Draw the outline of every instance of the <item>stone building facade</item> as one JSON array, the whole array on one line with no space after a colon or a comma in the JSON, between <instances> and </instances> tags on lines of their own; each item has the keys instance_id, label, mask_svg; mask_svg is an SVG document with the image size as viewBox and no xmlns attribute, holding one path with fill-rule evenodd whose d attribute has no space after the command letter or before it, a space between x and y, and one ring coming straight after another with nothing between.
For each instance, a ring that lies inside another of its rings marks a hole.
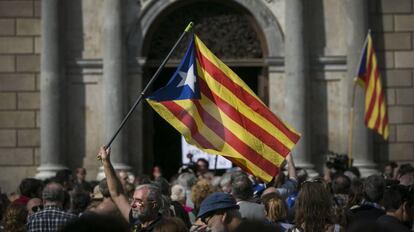
<instances>
[{"instance_id":1,"label":"stone building facade","mask_svg":"<svg viewBox=\"0 0 414 232\"><path fill-rule=\"evenodd\" d=\"M101 164L95 159L97 149L108 141L125 114L187 23L192 19L196 24L194 30L214 53L237 72L270 107L273 111L303 134L300 143L293 152L298 165L312 171L320 171L327 151L348 153L347 145L352 88L352 84L364 39L369 27L372 33L385 89L390 126L390 137L387 142L366 129L363 123L363 92L357 88L356 114L353 149L355 164L366 174L372 173L388 160L413 163L414 155L414 0L288 0L239 0L213 1L191 0L77 0L67 1L41 0L0 0L0 187L7 192L14 191L20 179L34 176L44 178L63 168L87 167L89 180L97 177ZM174 168L179 164L179 135L162 123L144 103L139 106L126 127L116 139L112 147L113 159L117 168L139 173L148 172L153 164ZM182 42L153 88L161 86L178 62L186 43Z\"/></svg>"}]
</instances>

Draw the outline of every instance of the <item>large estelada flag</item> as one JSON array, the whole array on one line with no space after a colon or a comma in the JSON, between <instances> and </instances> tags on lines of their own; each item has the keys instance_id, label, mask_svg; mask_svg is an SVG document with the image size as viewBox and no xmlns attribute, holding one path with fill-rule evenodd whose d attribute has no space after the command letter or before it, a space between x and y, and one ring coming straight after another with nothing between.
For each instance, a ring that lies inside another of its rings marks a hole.
<instances>
[{"instance_id":1,"label":"large estelada flag","mask_svg":"<svg viewBox=\"0 0 414 232\"><path fill-rule=\"evenodd\" d=\"M365 90L365 123L367 127L373 130L382 136L386 140L389 135L389 130L388 119L386 109L384 90L383 91L381 80L381 76L379 71L377 59L375 51L373 45L373 41L370 33L368 33L363 49L360 64L358 71L358 82Z\"/></svg>"},{"instance_id":2,"label":"large estelada flag","mask_svg":"<svg viewBox=\"0 0 414 232\"><path fill-rule=\"evenodd\" d=\"M187 142L207 152L222 155L244 170L268 182L279 172L279 168L285 158L290 152L301 136L274 115L268 108L240 78L208 49L198 37L194 36L191 41L185 55L177 69L167 84L146 99L154 109L160 115L184 136Z\"/></svg>"}]
</instances>

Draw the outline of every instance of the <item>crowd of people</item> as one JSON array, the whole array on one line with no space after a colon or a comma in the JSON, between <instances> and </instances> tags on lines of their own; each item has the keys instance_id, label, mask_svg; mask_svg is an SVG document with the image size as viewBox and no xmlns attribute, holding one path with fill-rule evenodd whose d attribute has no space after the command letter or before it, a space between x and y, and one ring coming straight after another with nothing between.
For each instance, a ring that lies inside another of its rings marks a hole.
<instances>
[{"instance_id":1,"label":"crowd of people","mask_svg":"<svg viewBox=\"0 0 414 232\"><path fill-rule=\"evenodd\" d=\"M398 165L392 162L386 165L383 173L361 178L358 169L347 166L347 160L336 157L327 161L324 174L320 177L309 177L304 169L296 168L291 154L286 157L286 172L281 172L269 183L265 183L251 175L239 170L233 170L220 176L208 169L208 161L201 159L182 167L170 181L163 178L161 168L156 168L151 176L142 175L135 176L125 171L115 171L110 159L110 151L101 147L98 156L102 162L106 178L98 182L86 182L86 169L78 167L73 174L70 170L58 171L55 177L43 181L27 177L20 182L18 195L1 193L0 204L0 231L65 231L115 231L194 232L211 231L215 232L250 231L303 231L307 232L342 231L412 231L414 216L414 192L412 191L414 168L409 164Z\"/></svg>"}]
</instances>

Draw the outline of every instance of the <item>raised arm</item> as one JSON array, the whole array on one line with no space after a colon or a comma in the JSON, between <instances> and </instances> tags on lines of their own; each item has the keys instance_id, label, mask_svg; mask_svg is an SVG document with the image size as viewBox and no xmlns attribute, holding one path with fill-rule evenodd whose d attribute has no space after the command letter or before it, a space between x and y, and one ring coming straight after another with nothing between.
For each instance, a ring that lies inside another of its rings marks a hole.
<instances>
[{"instance_id":1,"label":"raised arm","mask_svg":"<svg viewBox=\"0 0 414 232\"><path fill-rule=\"evenodd\" d=\"M287 163L288 167L288 177L291 178L295 178L293 179L297 180L297 176L296 169L291 153L287 155L286 158Z\"/></svg>"},{"instance_id":2,"label":"raised arm","mask_svg":"<svg viewBox=\"0 0 414 232\"><path fill-rule=\"evenodd\" d=\"M105 149L105 147L101 147L97 157L101 160L103 165L104 171L106 178L109 191L112 199L117 206L124 218L129 222L130 203L129 205L128 199L124 192L121 184L110 161L110 149Z\"/></svg>"}]
</instances>

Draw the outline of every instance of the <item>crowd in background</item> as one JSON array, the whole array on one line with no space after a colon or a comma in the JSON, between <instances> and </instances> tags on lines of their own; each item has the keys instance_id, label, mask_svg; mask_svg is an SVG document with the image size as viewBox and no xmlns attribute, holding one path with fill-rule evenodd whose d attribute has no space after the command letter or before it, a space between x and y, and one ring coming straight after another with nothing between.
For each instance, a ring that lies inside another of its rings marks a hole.
<instances>
[{"instance_id":1,"label":"crowd in background","mask_svg":"<svg viewBox=\"0 0 414 232\"><path fill-rule=\"evenodd\" d=\"M388 163L385 167L383 173L361 178L357 168L348 166L348 161L345 156L332 155L327 158L324 174L319 177L309 177L304 169L296 169L293 158L289 154L286 158L285 172L280 172L270 183L266 183L240 170L232 170L219 176L215 172L208 169L209 165L206 160L201 159L182 166L174 177L169 180L164 179L161 167L154 168L151 176L143 175L134 175L125 171L115 171L110 160L110 151L101 148L98 155L102 161L106 178L100 181L86 182L87 171L83 168L58 171L54 177L44 181L31 178L23 179L20 183L18 193L12 194L1 193L0 204L0 231L164 231L168 232L195 231L322 231L412 231L414 216L414 192L412 191L414 168L409 164Z\"/></svg>"}]
</instances>

